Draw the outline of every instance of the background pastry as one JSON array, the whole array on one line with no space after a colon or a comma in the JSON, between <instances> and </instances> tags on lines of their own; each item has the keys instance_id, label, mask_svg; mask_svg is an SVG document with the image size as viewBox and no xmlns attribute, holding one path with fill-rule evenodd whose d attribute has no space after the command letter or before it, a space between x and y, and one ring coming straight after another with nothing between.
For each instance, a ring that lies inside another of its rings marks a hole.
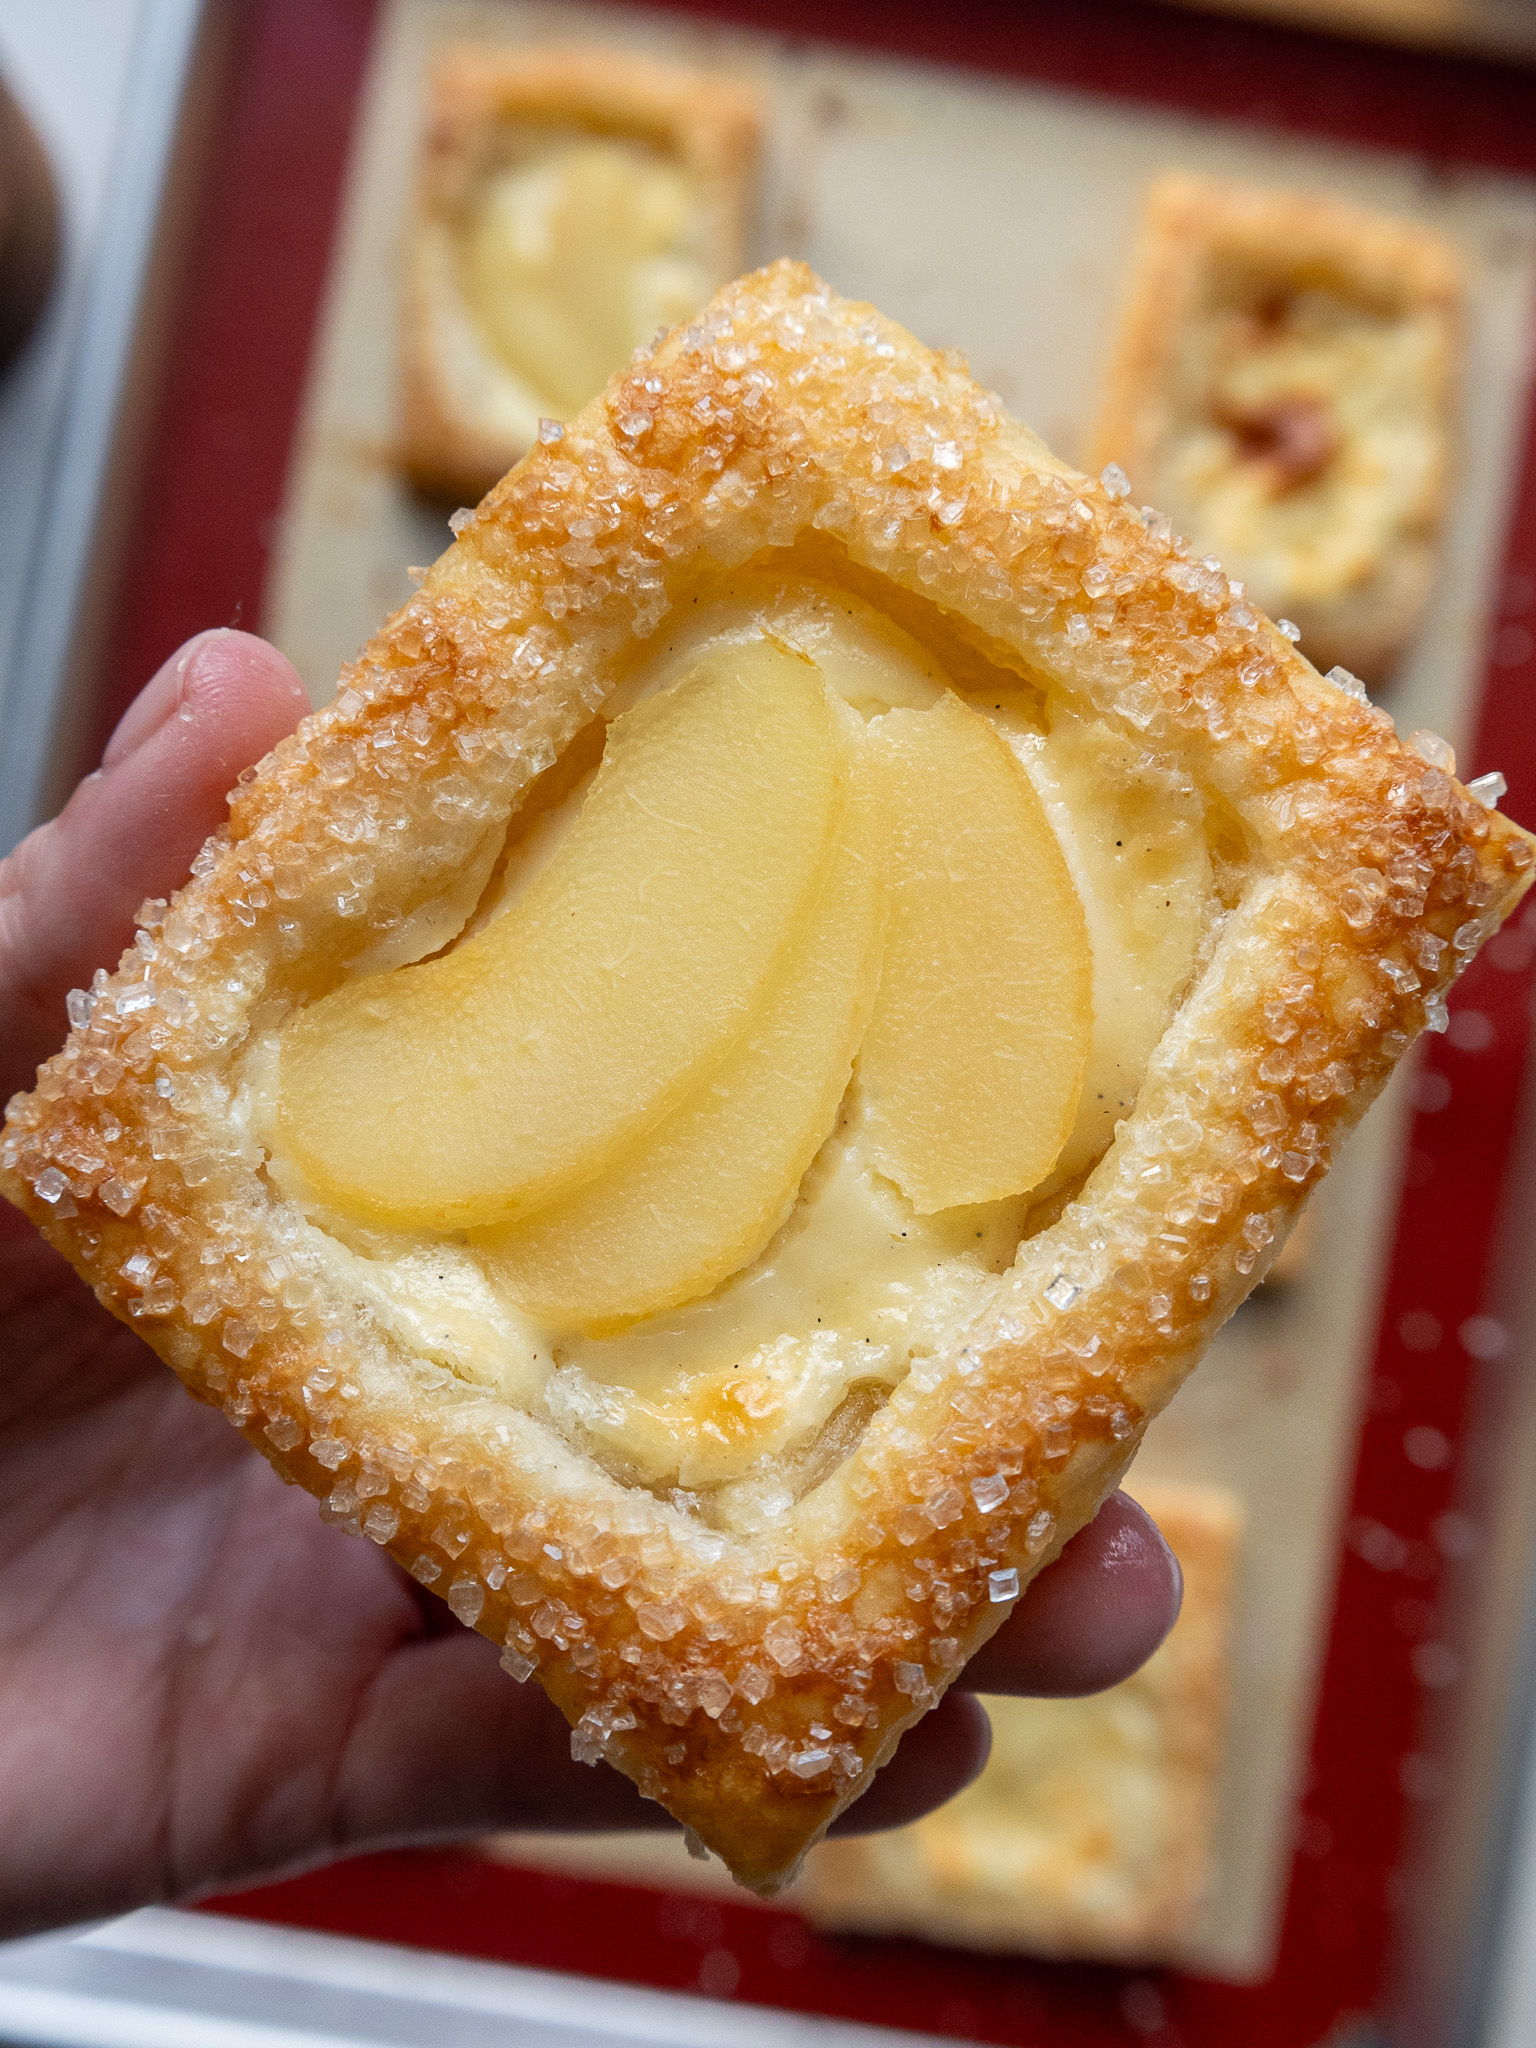
<instances>
[{"instance_id":1,"label":"background pastry","mask_svg":"<svg viewBox=\"0 0 1536 2048\"><path fill-rule=\"evenodd\" d=\"M906 1934L968 1946L1131 1961L1175 1960L1193 1932L1210 1870L1225 1709L1227 1637L1241 1516L1236 1500L1218 1488L1133 1485L1131 1489L1156 1518L1183 1569L1185 1589L1180 1621L1147 1665L1120 1685L1086 1699L987 1699L994 1747L982 1776L939 1811L903 1831L824 1844L812 1855L795 1903L826 1928Z\"/></svg>"},{"instance_id":2,"label":"background pastry","mask_svg":"<svg viewBox=\"0 0 1536 2048\"><path fill-rule=\"evenodd\" d=\"M1292 621L1318 668L1340 664L1369 681L1380 681L1413 630L1430 587L1451 475L1462 292L1460 260L1444 237L1410 223L1302 193L1260 191L1171 174L1151 187L1092 446L1094 462L1117 461L1199 555L1210 551L1263 609Z\"/></svg>"},{"instance_id":3,"label":"background pastry","mask_svg":"<svg viewBox=\"0 0 1536 2048\"><path fill-rule=\"evenodd\" d=\"M755 93L741 81L666 66L602 46L513 50L469 44L444 49L432 68L409 251L403 326L403 450L406 467L425 489L474 501L533 443L542 418L568 419L656 332L690 316L741 266L761 126Z\"/></svg>"},{"instance_id":4,"label":"background pastry","mask_svg":"<svg viewBox=\"0 0 1536 2048\"><path fill-rule=\"evenodd\" d=\"M1116 473L1096 485L1059 463L950 360L786 263L733 285L506 477L316 715L257 771L174 905L153 904L119 974L74 998L72 1041L10 1112L2 1183L182 1375L338 1521L387 1546L561 1705L578 1755L626 1769L758 1889L774 1890L1121 1476L1146 1426L1274 1254L1304 1196L1461 966L1529 882L1533 844L1353 695L1323 680L1253 608L1130 511ZM996 1045L1035 1031L1030 974L1068 992L1044 1022L1056 1049L1024 1115L996 1119L1019 1145L1001 1185L963 1118L942 1181L913 1169L897 1090L874 1134L858 1085L755 1262L647 1328L554 1327L529 1308L481 1233L535 1226L556 1201L608 1188L746 1058L831 914L859 901L842 854L869 866L858 793L869 762L903 796L884 858L892 924L929 917L974 954L976 930L946 888L987 895L1000 846L1024 876L995 984L935 945L939 1019L923 1057L998 1091ZM742 880L742 918L716 945L679 949L676 1013L633 1033L640 1112L614 1077L628 974L654 995L659 936L685 925L684 869L718 925L720 865ZM401 1137L392 1165L359 1114L326 1125L328 1091L305 1083L330 1060L361 1074ZM389 1047L418 1030L417 987L450 989L438 1058L419 1061L413 1102ZM903 829L931 768L951 796L934 810L942 873ZM550 977L561 905L585 918L594 945ZM617 815L645 859L596 858ZM596 989L552 1030L567 972ZM1140 832L1107 837L1118 803L1147 809ZM1122 955L1137 999L1111 1000ZM513 1168L495 1149L524 1116Z\"/></svg>"}]
</instances>

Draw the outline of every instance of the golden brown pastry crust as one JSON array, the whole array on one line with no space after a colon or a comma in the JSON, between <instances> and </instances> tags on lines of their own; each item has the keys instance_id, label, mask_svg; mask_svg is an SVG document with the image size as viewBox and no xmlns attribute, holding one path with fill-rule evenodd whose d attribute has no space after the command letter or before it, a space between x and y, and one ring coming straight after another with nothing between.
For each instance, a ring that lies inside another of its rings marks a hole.
<instances>
[{"instance_id":1,"label":"golden brown pastry crust","mask_svg":"<svg viewBox=\"0 0 1536 2048\"><path fill-rule=\"evenodd\" d=\"M842 301L803 267L783 262L732 285L509 474L341 680L340 695L253 770L172 906L149 906L143 934L29 1095L15 1100L0 1151L0 1185L202 1399L218 1404L280 1471L391 1551L539 1678L575 1726L578 1754L608 1756L760 1889L773 1890L1010 1609L989 1597L989 1572L1016 1567L1023 1584L1089 1518L1217 1327L1263 1272L1304 1196L1469 954L1527 887L1534 842L1396 739L1387 716L1325 682L1269 624L1011 420L955 359L936 356L869 307ZM706 577L809 534L898 591L932 602L999 660L1177 762L1203 789L1234 889L1205 967L1153 1057L1134 1110L1074 1202L1026 1243L971 1340L899 1385L846 1460L768 1537L732 1538L608 1475L540 1418L428 1364L356 1299L345 1265L268 1179L247 1115L242 1050L325 990L504 832L531 782L615 691L632 650Z\"/></svg>"},{"instance_id":2,"label":"golden brown pastry crust","mask_svg":"<svg viewBox=\"0 0 1536 2048\"><path fill-rule=\"evenodd\" d=\"M522 131L586 131L646 141L677 161L696 185L706 216L708 268L722 284L741 268L761 127L759 95L743 81L661 65L628 52L591 46L509 49L463 43L442 49L429 76L427 123L422 137L403 307L401 349L402 459L413 480L430 494L476 502L528 448L530 440L515 440L464 405L445 359L436 301L444 286L429 243L434 225L454 218L481 177L496 166L499 139Z\"/></svg>"},{"instance_id":3,"label":"golden brown pastry crust","mask_svg":"<svg viewBox=\"0 0 1536 2048\"><path fill-rule=\"evenodd\" d=\"M1146 1666L1107 1695L1081 1702L988 1701L995 1728L994 1758L1008 1755L1010 1714L1028 1730L1031 1715L1080 1716L1082 1750L1056 1761L1039 1799L1018 1803L1022 1758L998 1782L988 1770L953 1803L892 1835L838 1839L817 1848L794 1900L815 1923L836 1929L905 1934L977 1948L1078 1956L1125 1962L1174 1961L1187 1953L1209 1877L1228 1688L1227 1649L1241 1515L1234 1497L1214 1488L1133 1483L1131 1490L1156 1518L1184 1574L1184 1604L1172 1633ZM1109 1734L1120 1694L1130 1696L1136 1741L1132 1756L1143 1796L1114 1811L1130 1762ZM1012 1855L995 1861L994 1835L1011 1824L1027 1829L1032 1855L1024 1882Z\"/></svg>"},{"instance_id":4,"label":"golden brown pastry crust","mask_svg":"<svg viewBox=\"0 0 1536 2048\"><path fill-rule=\"evenodd\" d=\"M1251 304L1262 321L1266 298L1281 303L1293 292L1320 291L1391 317L1414 317L1424 324L1423 348L1412 377L1431 448L1418 474L1406 485L1388 531L1361 575L1339 591L1315 598L1295 587L1250 593L1301 627L1302 644L1320 671L1339 663L1371 682L1380 678L1412 634L1434 577L1439 528L1448 502L1452 474L1454 390L1460 355L1464 282L1459 257L1442 236L1405 221L1305 193L1251 189L1172 172L1150 188L1090 450L1091 467L1119 462L1136 488L1191 531L1196 553L1222 543L1201 527L1199 503L1177 502L1167 468L1172 437L1209 413L1210 391L1195 388L1209 365L1188 359L1191 330L1217 303ZM1277 462L1328 460L1321 446L1308 451L1305 419L1290 433L1276 426ZM1229 553L1223 563L1235 577L1244 571ZM1243 423L1217 420L1232 432Z\"/></svg>"}]
</instances>

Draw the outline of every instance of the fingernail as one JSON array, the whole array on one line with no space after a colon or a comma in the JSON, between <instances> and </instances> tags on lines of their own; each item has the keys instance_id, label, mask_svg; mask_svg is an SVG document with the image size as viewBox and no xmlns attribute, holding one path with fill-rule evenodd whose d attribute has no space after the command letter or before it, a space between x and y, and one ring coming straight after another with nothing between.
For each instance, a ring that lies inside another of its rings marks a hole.
<instances>
[{"instance_id":1,"label":"fingernail","mask_svg":"<svg viewBox=\"0 0 1536 2048\"><path fill-rule=\"evenodd\" d=\"M107 744L102 759L102 768L109 771L121 765L141 748L175 715L190 716L189 696L200 656L209 644L222 636L223 628L202 632L186 642L155 674L124 713Z\"/></svg>"}]
</instances>

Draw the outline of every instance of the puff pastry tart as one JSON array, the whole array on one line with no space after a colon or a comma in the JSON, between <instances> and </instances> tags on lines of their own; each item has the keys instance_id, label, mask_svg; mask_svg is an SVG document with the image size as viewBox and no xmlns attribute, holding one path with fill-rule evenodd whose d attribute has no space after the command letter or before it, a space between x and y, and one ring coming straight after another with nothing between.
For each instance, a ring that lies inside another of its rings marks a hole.
<instances>
[{"instance_id":1,"label":"puff pastry tart","mask_svg":"<svg viewBox=\"0 0 1536 2048\"><path fill-rule=\"evenodd\" d=\"M1133 1490L1154 1515L1182 1567L1185 1601L1168 1640L1135 1676L1099 1695L1076 1699L987 1699L994 1744L983 1774L952 1802L906 1830L823 1844L812 1857L795 1901L818 1925L916 1936L974 1947L1137 1962L1188 1958L1210 1872L1227 1689L1227 1639L1240 1511L1233 1497L1215 1488L1166 1485Z\"/></svg>"},{"instance_id":2,"label":"puff pastry tart","mask_svg":"<svg viewBox=\"0 0 1536 2048\"><path fill-rule=\"evenodd\" d=\"M74 1002L70 1041L9 1113L2 1184L176 1371L337 1522L388 1548L567 1713L577 1755L617 1764L760 1890L774 1890L1121 1476L1146 1425L1268 1262L1334 1147L1530 878L1534 842L1396 737L1387 716L1323 679L1255 609L1100 485L1068 470L950 360L786 262L730 286L506 476L316 714L252 773L177 899L146 906L137 945Z\"/></svg>"},{"instance_id":3,"label":"puff pastry tart","mask_svg":"<svg viewBox=\"0 0 1536 2048\"><path fill-rule=\"evenodd\" d=\"M634 349L697 309L740 268L759 145L758 95L744 82L668 67L601 47L509 49L467 44L446 47L431 70L406 273L402 339L403 457L409 472L426 490L474 501L534 444L542 417L563 421L591 399Z\"/></svg>"},{"instance_id":4,"label":"puff pastry tart","mask_svg":"<svg viewBox=\"0 0 1536 2048\"><path fill-rule=\"evenodd\" d=\"M1293 622L1319 668L1342 665L1370 681L1380 679L1412 633L1430 585L1450 474L1463 286L1459 258L1443 237L1413 224L1305 194L1232 187L1173 173L1151 188L1093 444L1095 463L1115 461L1193 542L1196 556L1210 549L1256 604Z\"/></svg>"}]
</instances>

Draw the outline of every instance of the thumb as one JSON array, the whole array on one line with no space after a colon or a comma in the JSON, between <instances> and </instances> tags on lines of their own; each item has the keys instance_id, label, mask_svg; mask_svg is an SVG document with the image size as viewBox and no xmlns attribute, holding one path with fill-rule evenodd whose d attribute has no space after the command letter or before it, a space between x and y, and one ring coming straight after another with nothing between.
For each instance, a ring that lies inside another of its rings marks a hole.
<instances>
[{"instance_id":1,"label":"thumb","mask_svg":"<svg viewBox=\"0 0 1536 2048\"><path fill-rule=\"evenodd\" d=\"M310 707L292 664L265 642L237 631L215 630L192 639L161 668L127 711L106 748L101 767L81 784L59 817L34 831L0 867L0 1100L31 1083L36 1065L58 1047L66 1030L63 1000L70 987L86 984L96 966L113 966L130 938L134 913L147 896L168 895L183 882L199 846L226 815L226 794L241 770L270 749Z\"/></svg>"}]
</instances>

